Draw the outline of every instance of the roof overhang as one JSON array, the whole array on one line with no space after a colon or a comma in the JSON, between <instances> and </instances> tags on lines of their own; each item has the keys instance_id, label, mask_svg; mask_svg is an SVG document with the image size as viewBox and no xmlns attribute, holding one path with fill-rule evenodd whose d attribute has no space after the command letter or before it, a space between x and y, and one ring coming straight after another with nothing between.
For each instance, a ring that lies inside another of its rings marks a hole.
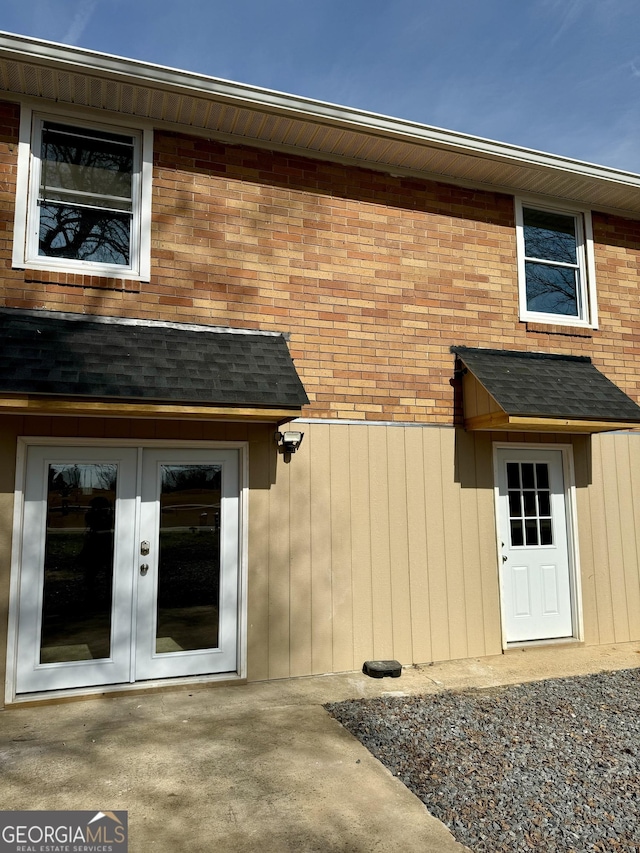
<instances>
[{"instance_id":1,"label":"roof overhang","mask_svg":"<svg viewBox=\"0 0 640 853\"><path fill-rule=\"evenodd\" d=\"M640 407L619 388L593 366L589 358L536 353L452 347L457 360L456 375L461 378L465 429L470 430L534 432L593 433L640 428Z\"/></svg>"},{"instance_id":2,"label":"roof overhang","mask_svg":"<svg viewBox=\"0 0 640 853\"><path fill-rule=\"evenodd\" d=\"M297 417L308 400L283 336L277 333L52 312L0 309L0 413L53 415L283 422Z\"/></svg>"},{"instance_id":3,"label":"roof overhang","mask_svg":"<svg viewBox=\"0 0 640 853\"><path fill-rule=\"evenodd\" d=\"M253 145L357 165L403 175L411 175L495 191L548 196L635 218L640 217L639 175L417 123L134 60L7 33L0 33L0 89L10 98L28 98L116 113L154 124L235 143Z\"/></svg>"},{"instance_id":4,"label":"roof overhang","mask_svg":"<svg viewBox=\"0 0 640 853\"><path fill-rule=\"evenodd\" d=\"M143 404L116 402L112 400L74 399L62 397L30 396L11 395L0 392L0 415L7 414L83 417L190 420L208 421L263 422L280 424L293 420L299 416L301 409L270 408L266 407L254 408L240 406L234 407L220 407L201 405L172 405L156 403Z\"/></svg>"}]
</instances>

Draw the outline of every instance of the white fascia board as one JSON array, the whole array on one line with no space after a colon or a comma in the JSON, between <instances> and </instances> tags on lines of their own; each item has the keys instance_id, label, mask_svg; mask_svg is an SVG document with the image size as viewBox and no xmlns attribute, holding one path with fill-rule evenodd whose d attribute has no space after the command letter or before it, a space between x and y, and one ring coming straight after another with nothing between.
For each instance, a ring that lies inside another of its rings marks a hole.
<instances>
[{"instance_id":1,"label":"white fascia board","mask_svg":"<svg viewBox=\"0 0 640 853\"><path fill-rule=\"evenodd\" d=\"M77 47L12 34L0 31L0 54L15 61L29 61L50 67L95 75L108 79L115 77L134 84L201 97L275 115L287 115L311 122L353 130L435 148L541 169L548 169L640 189L640 175L578 160L384 115L213 77Z\"/></svg>"}]
</instances>

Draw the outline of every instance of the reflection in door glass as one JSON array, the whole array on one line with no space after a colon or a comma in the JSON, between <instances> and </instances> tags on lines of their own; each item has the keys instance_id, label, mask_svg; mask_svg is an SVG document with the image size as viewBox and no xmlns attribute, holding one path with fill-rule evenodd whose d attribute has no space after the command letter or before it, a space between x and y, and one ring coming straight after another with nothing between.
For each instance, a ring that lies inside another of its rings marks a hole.
<instances>
[{"instance_id":1,"label":"reflection in door glass","mask_svg":"<svg viewBox=\"0 0 640 853\"><path fill-rule=\"evenodd\" d=\"M117 464L50 464L48 474L47 515L44 566L44 587L40 652L40 663L49 663L108 658L110 654L111 619L113 584L114 524Z\"/></svg>"},{"instance_id":2,"label":"reflection in door glass","mask_svg":"<svg viewBox=\"0 0 640 853\"><path fill-rule=\"evenodd\" d=\"M220 576L220 529L221 465L161 465L160 525L156 642L156 653L168 653L189 650L216 648L218 643Z\"/></svg>"}]
</instances>

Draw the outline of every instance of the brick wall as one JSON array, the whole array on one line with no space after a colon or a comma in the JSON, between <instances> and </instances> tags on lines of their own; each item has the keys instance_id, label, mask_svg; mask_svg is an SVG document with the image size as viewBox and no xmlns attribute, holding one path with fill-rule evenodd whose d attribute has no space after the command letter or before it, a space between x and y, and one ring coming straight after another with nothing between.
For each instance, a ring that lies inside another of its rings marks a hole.
<instances>
[{"instance_id":1,"label":"brick wall","mask_svg":"<svg viewBox=\"0 0 640 853\"><path fill-rule=\"evenodd\" d=\"M174 133L155 133L151 282L143 283L10 269L18 112L14 106L0 106L0 164L1 176L0 259L5 270L0 300L6 305L278 330L291 333L291 350L312 402L306 414L326 417L451 423L453 405L451 344L591 355L598 366L637 400L640 394L634 363L640 354L638 267L640 223L602 215L594 215L600 328L594 332L520 323L518 313L513 199L508 195L466 189L238 146L230 146Z\"/></svg>"}]
</instances>

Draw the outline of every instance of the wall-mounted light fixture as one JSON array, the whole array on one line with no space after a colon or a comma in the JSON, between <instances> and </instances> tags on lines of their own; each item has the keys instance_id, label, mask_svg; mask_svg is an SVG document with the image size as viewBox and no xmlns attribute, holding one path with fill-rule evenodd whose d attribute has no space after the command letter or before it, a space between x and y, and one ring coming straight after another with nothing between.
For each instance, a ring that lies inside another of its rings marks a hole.
<instances>
[{"instance_id":1,"label":"wall-mounted light fixture","mask_svg":"<svg viewBox=\"0 0 640 853\"><path fill-rule=\"evenodd\" d=\"M300 431L287 430L282 432L279 431L275 433L275 439L279 449L286 455L293 455L298 449L302 441L304 434Z\"/></svg>"}]
</instances>

